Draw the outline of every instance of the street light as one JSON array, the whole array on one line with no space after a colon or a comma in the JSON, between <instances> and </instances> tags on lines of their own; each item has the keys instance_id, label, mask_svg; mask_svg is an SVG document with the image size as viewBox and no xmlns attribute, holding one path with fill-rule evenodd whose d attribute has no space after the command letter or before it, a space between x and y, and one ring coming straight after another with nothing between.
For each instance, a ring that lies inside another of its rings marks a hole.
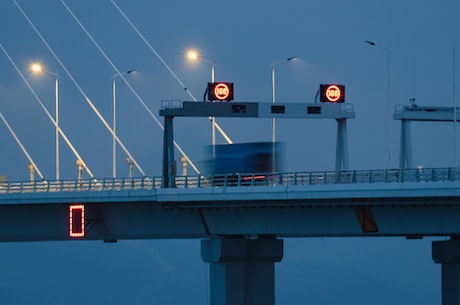
<instances>
[{"instance_id":1,"label":"street light","mask_svg":"<svg viewBox=\"0 0 460 305\"><path fill-rule=\"evenodd\" d=\"M83 177L83 170L84 164L82 160L81 159L77 159L75 162L75 164L77 167L78 172L77 177L78 181L81 181Z\"/></svg>"},{"instance_id":2,"label":"street light","mask_svg":"<svg viewBox=\"0 0 460 305\"><path fill-rule=\"evenodd\" d=\"M112 79L112 91L113 111L113 178L116 178L116 78L120 76L130 74L136 71L137 70L128 70L128 71L116 73L111 77Z\"/></svg>"},{"instance_id":3,"label":"street light","mask_svg":"<svg viewBox=\"0 0 460 305\"><path fill-rule=\"evenodd\" d=\"M134 161L131 157L127 157L125 160L129 167L129 178L133 178L134 170Z\"/></svg>"},{"instance_id":4,"label":"street light","mask_svg":"<svg viewBox=\"0 0 460 305\"><path fill-rule=\"evenodd\" d=\"M187 158L185 156L181 156L180 161L182 164L182 176L187 176Z\"/></svg>"},{"instance_id":5,"label":"street light","mask_svg":"<svg viewBox=\"0 0 460 305\"><path fill-rule=\"evenodd\" d=\"M187 58L192 61L196 61L200 60L208 63L211 64L211 83L214 83L215 79L215 69L214 62L210 60L203 58L199 55L198 51L194 50L191 50L187 52ZM212 128L212 137L213 157L214 155L214 147L216 143L216 139L215 130L216 126L215 125L215 117L213 116L211 117L210 117Z\"/></svg>"},{"instance_id":6,"label":"street light","mask_svg":"<svg viewBox=\"0 0 460 305\"><path fill-rule=\"evenodd\" d=\"M391 85L390 78L390 57L391 51L389 47L382 46L372 41L366 40L365 39L365 43L383 50L387 53L387 112L388 126L387 130L388 136L387 134L388 142L388 156L389 168L393 167L392 166L391 153L391 123L390 102L390 83Z\"/></svg>"},{"instance_id":7,"label":"street light","mask_svg":"<svg viewBox=\"0 0 460 305\"><path fill-rule=\"evenodd\" d=\"M27 166L27 167L29 171L29 179L31 183L34 182L34 178L35 166L31 163L30 162Z\"/></svg>"},{"instance_id":8,"label":"street light","mask_svg":"<svg viewBox=\"0 0 460 305\"><path fill-rule=\"evenodd\" d=\"M208 63L211 64L211 82L213 82L215 81L214 72L215 74L214 62L212 61L201 57L199 53L195 50L191 50L187 52L187 58L192 61L196 61L200 60Z\"/></svg>"},{"instance_id":9,"label":"street light","mask_svg":"<svg viewBox=\"0 0 460 305\"><path fill-rule=\"evenodd\" d=\"M455 43L452 48L452 90L454 119L453 126L453 147L454 163L454 167L457 167L457 143L456 136L457 132L456 129L457 115L456 94L456 52Z\"/></svg>"},{"instance_id":10,"label":"street light","mask_svg":"<svg viewBox=\"0 0 460 305\"><path fill-rule=\"evenodd\" d=\"M274 104L276 99L275 96L275 66L279 65L280 64L289 62L298 57L294 56L293 57L289 57L285 59L279 60L274 62L270 65L271 69L271 77L272 97L272 103ZM275 137L275 118L272 118L272 142L274 143L276 138Z\"/></svg>"},{"instance_id":11,"label":"street light","mask_svg":"<svg viewBox=\"0 0 460 305\"><path fill-rule=\"evenodd\" d=\"M31 71L36 74L43 73L47 73L52 75L56 77L55 84L55 129L56 161L56 180L58 181L60 178L59 171L60 173L59 164L59 78L58 74L50 71L45 70L45 68L39 63L33 63L30 67Z\"/></svg>"}]
</instances>

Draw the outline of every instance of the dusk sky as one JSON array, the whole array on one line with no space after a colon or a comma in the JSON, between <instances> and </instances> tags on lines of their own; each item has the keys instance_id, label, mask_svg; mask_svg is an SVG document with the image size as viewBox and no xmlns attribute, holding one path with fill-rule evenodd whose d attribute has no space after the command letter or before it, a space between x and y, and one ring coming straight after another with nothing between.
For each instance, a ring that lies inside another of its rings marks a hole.
<instances>
[{"instance_id":1,"label":"dusk sky","mask_svg":"<svg viewBox=\"0 0 460 305\"><path fill-rule=\"evenodd\" d=\"M0 110L47 180L55 179L55 128L14 66L18 68L53 117L55 104L55 74L59 75L60 126L97 178L112 177L112 136L93 111L78 88L84 92L108 123L112 124L112 76L118 71L137 70L125 76L129 86L117 77L117 135L148 176L161 176L163 132L145 109L144 104L162 122L159 112L163 100L192 100L182 84L200 101L211 76L211 62L215 63L215 80L234 82L236 101L271 102L271 63L296 55L296 60L276 65L276 98L278 102L313 103L320 83L338 83L346 86L346 103L352 103L357 117L348 122L350 169L382 169L399 166L400 121L388 120L388 93L392 115L395 105L408 105L411 98L420 106L452 106L458 104L460 71L460 2L455 0L323 1L275 0L195 1L173 0L159 4L145 0L41 0L4 0L0 4L0 84ZM200 240L120 241L114 245L96 242L22 243L0 244L0 304L70 305L109 304L208 304L209 284L208 268L200 258ZM286 239L284 259L276 267L276 302L285 305L316 304L334 305L345 304L441 304L441 271L431 258L431 238L410 241L400 238L312 238L308 239ZM335 170L336 124L334 120L277 120L277 140L284 143L285 171L310 171ZM414 166L435 167L459 166L460 146L454 138L454 123L413 123L412 130ZM196 164L203 160L203 148L211 142L210 122L205 118L182 118L175 120L175 136L179 145ZM0 174L10 181L28 180L27 159L4 124L0 122L1 155ZM235 143L271 141L271 119L219 119L218 122ZM60 145L60 176L64 179L76 179L75 157L61 138ZM126 154L117 146L118 177L127 177ZM29 64L39 61L52 74L32 75ZM185 55L190 48L198 50L204 60L189 63ZM116 6L130 19L152 48L147 45L120 13ZM27 17L48 45L49 49L29 23ZM365 40L375 42L376 46L366 45ZM72 15L86 28L86 33ZM216 143L226 142L219 136ZM142 176L137 169L133 175Z\"/></svg>"}]
</instances>

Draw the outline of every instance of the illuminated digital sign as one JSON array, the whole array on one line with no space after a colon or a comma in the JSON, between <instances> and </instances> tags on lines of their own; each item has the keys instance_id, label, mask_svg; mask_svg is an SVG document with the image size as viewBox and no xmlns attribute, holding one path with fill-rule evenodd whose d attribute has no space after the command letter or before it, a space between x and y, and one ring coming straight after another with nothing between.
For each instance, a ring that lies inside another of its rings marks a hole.
<instances>
[{"instance_id":1,"label":"illuminated digital sign","mask_svg":"<svg viewBox=\"0 0 460 305\"><path fill-rule=\"evenodd\" d=\"M81 238L85 237L85 206L82 204L73 204L69 206L69 236L72 238Z\"/></svg>"},{"instance_id":2,"label":"illuminated digital sign","mask_svg":"<svg viewBox=\"0 0 460 305\"><path fill-rule=\"evenodd\" d=\"M341 103L345 102L345 86L343 85L329 84L321 84L320 87L320 101L322 102Z\"/></svg>"},{"instance_id":3,"label":"illuminated digital sign","mask_svg":"<svg viewBox=\"0 0 460 305\"><path fill-rule=\"evenodd\" d=\"M223 101L229 101L233 100L233 83L223 82L219 82L215 83L208 83L207 94L208 92L208 100L212 101L216 100Z\"/></svg>"}]
</instances>

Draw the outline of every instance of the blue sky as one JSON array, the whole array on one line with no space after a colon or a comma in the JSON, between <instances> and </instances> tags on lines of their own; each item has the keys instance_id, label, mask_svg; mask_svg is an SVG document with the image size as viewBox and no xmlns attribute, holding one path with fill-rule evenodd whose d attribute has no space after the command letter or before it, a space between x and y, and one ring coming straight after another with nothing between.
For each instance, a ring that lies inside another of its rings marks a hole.
<instances>
[{"instance_id":1,"label":"blue sky","mask_svg":"<svg viewBox=\"0 0 460 305\"><path fill-rule=\"evenodd\" d=\"M354 104L356 118L348 122L350 169L379 169L388 167L387 51L363 43L367 39L390 49L390 105L407 104L414 96L418 105L453 106L454 75L458 81L460 67L453 60L454 44L459 59L460 4L454 0L438 2L426 0L388 1L260 1L169 1L159 4L144 0L128 1L115 1L190 91L200 100L211 73L209 62L190 63L185 60L185 51L191 47L200 50L202 57L215 62L216 80L235 82L235 100L271 102L270 63L295 55L299 60L276 66L276 94L279 102L313 102L319 83L341 83L347 86L347 102ZM0 244L0 298L8 296L3 304L27 304L32 296L40 296L44 304L113 304L120 299L136 296L136 304L176 304L184 298L189 304L203 304L207 301L206 267L199 257L199 241L128 241L109 245L100 243ZM402 304L408 303L429 304L440 302L440 268L432 263L430 255L431 240L412 241L386 239L295 239L286 241L284 261L277 265L277 304L341 304L345 303ZM41 61L47 69L60 74L60 124L96 177L110 177L112 173L112 139L63 69L35 33L12 1L1 1L0 6L0 41L50 112L54 115L54 79L52 75L34 76L27 70L30 62ZM189 96L121 16L110 1L66 0L67 4L121 72L137 69L126 78L156 116L164 99L190 100ZM112 122L111 92L113 68L91 42L60 1L54 0L17 1L84 91L108 122ZM13 128L46 178L54 179L54 128L6 56L0 53L0 110ZM278 120L277 139L285 143L286 171L334 170L336 122L330 121ZM159 176L161 172L162 132L123 82L117 81L118 135L148 175ZM429 167L455 166L453 124L445 123L433 125L419 123L412 126L414 164ZM174 121L177 141L194 162L199 162L205 145L210 143L210 123L205 119L186 118ZM27 161L4 125L0 123L0 137L3 143L0 173L12 181L28 179ZM268 141L272 138L270 120L222 120L218 122L235 142ZM76 178L75 157L61 140L61 178ZM390 122L391 165L397 168L399 152L399 122ZM64 270L73 262L71 284L82 287L85 293L76 293L63 284ZM118 176L128 176L125 156L118 148ZM127 268L126 261L144 262L148 272L138 266ZM191 287L186 294L177 294L177 287ZM126 297L120 290L117 285L125 285ZM31 289L30 295L22 293L24 287ZM98 277L89 276L93 270L98 270ZM20 283L30 277L26 285Z\"/></svg>"}]
</instances>

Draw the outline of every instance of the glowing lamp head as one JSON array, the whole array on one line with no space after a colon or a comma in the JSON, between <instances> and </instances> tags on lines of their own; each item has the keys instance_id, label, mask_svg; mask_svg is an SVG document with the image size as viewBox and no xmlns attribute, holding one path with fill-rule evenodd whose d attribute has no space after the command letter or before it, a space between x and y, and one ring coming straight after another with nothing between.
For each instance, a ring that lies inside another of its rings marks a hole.
<instances>
[{"instance_id":1,"label":"glowing lamp head","mask_svg":"<svg viewBox=\"0 0 460 305\"><path fill-rule=\"evenodd\" d=\"M31 71L35 73L40 73L44 71L44 69L42 65L38 63L35 63L30 66Z\"/></svg>"},{"instance_id":2,"label":"glowing lamp head","mask_svg":"<svg viewBox=\"0 0 460 305\"><path fill-rule=\"evenodd\" d=\"M198 52L194 50L191 50L187 52L187 57L191 60L195 61L199 59L199 54Z\"/></svg>"}]
</instances>

